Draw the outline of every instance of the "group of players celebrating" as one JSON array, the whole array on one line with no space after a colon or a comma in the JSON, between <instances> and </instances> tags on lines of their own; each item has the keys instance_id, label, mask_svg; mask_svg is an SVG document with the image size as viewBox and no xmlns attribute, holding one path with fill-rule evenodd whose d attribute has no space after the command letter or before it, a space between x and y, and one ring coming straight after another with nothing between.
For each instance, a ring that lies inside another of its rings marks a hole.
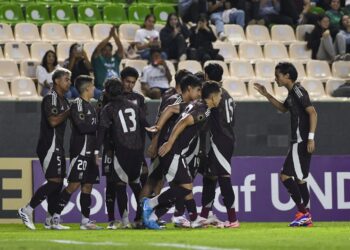
<instances>
[{"instance_id":1,"label":"group of players celebrating","mask_svg":"<svg viewBox=\"0 0 350 250\"><path fill-rule=\"evenodd\" d=\"M42 116L37 152L47 181L35 193L29 203L18 211L23 223L30 229L34 230L33 211L45 198L48 204L47 215L44 225L46 229L64 230L70 227L60 224L60 215L72 195L79 187L81 188L80 203L82 216L80 229L86 230L103 229L90 219L91 193L93 185L99 182L99 159L102 155L102 173L106 178L106 195L105 199L109 222L106 229L133 228L163 229L164 225L161 218L175 205L175 211L171 221L178 227L199 228L211 225L222 228L236 228L240 226L234 206L235 196L231 181L231 160L235 145L235 101L221 85L223 70L219 64L208 64L203 71L193 74L186 70L179 70L175 77L176 87L163 92L155 124L151 127L146 119L147 112L144 97L132 90L139 76L137 71L131 67L126 67L121 71L120 78L111 78L106 80L104 93L96 108L90 103L94 93L94 80L89 76L79 76L74 83L80 95L71 105L64 97L70 86L70 72L65 69L57 69L53 75L53 88L43 100L41 107ZM297 72L291 63L281 63L276 66L276 81L279 87L285 87L290 91L286 100L283 104L269 94L262 85L255 84L255 88L263 95L279 110L283 112L290 111L292 135L291 147L281 173L281 179L299 210L289 226L312 226L311 214L308 208L309 194L306 182L312 153L315 147L314 138L317 121L316 112L310 101L307 91L296 82ZM212 212L217 183L220 189L227 212L227 221L221 223ZM63 180L66 176L66 163L63 139L68 118L71 122L72 132L70 140L70 164L67 174L68 186L63 189ZM192 189L197 172L203 176L202 209L198 215ZM128 202L126 185L129 185L137 200L137 209L133 224L129 223ZM152 139L147 151L152 163L148 169L144 156L146 134ZM115 221L114 211L116 198L118 205L121 221ZM169 184L169 188L162 191L165 181ZM184 216L187 208L189 219Z\"/></svg>"}]
</instances>

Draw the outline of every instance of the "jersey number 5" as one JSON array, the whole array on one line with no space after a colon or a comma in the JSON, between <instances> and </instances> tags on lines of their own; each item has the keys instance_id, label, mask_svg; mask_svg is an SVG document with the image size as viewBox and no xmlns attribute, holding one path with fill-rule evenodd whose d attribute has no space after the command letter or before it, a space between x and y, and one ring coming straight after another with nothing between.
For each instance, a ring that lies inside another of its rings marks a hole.
<instances>
[{"instance_id":1,"label":"jersey number 5","mask_svg":"<svg viewBox=\"0 0 350 250\"><path fill-rule=\"evenodd\" d=\"M227 123L229 123L233 121L234 104L234 103L233 99L230 98L225 100L225 105L226 115Z\"/></svg>"},{"instance_id":2,"label":"jersey number 5","mask_svg":"<svg viewBox=\"0 0 350 250\"><path fill-rule=\"evenodd\" d=\"M118 113L123 129L123 131L124 133L133 132L136 130L136 115L134 109L130 108L126 108L123 114L123 111L121 110L120 109ZM132 127L128 128L126 123L124 114L127 115L129 119L132 123Z\"/></svg>"}]
</instances>

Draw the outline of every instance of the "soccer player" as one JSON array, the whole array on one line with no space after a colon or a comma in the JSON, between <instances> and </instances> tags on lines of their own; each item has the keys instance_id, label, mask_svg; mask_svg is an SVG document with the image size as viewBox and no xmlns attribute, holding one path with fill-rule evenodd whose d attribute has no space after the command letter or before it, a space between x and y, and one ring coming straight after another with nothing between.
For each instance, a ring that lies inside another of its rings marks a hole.
<instances>
[{"instance_id":1,"label":"soccer player","mask_svg":"<svg viewBox=\"0 0 350 250\"><path fill-rule=\"evenodd\" d=\"M290 226L312 226L312 218L309 209L309 193L306 182L309 172L311 156L315 149L315 143L314 139L317 122L317 113L310 100L308 92L296 81L298 76L296 68L292 64L287 62L283 62L278 64L275 69L275 75L277 86L287 88L289 92L287 98L283 103L277 100L268 92L264 86L257 83L254 84L255 89L261 94L266 97L271 104L277 109L282 112L290 111L291 121L291 146L283 166L280 176L283 183L298 209L295 218L290 224Z\"/></svg>"},{"instance_id":2,"label":"soccer player","mask_svg":"<svg viewBox=\"0 0 350 250\"><path fill-rule=\"evenodd\" d=\"M85 230L90 230L103 229L96 225L94 221L90 220L91 193L93 185L99 183L99 173L98 166L95 161L94 152L96 145L97 119L97 114L95 109L90 102L90 101L94 96L95 85L94 87L94 79L91 77L86 75L82 75L77 77L74 84L80 96L74 100L71 106L71 114L72 132L70 142L70 165L68 173L68 186L61 192L52 221L53 221L52 228L53 229L61 230L60 221L60 215L64 208L68 203L73 193L81 186L81 190L80 201L82 217L80 229Z\"/></svg>"},{"instance_id":3,"label":"soccer player","mask_svg":"<svg viewBox=\"0 0 350 250\"><path fill-rule=\"evenodd\" d=\"M217 181L219 184L221 193L227 211L228 221L223 224L224 227L232 228L239 227L239 223L237 219L234 205L235 197L231 181L231 158L233 154L235 141L234 126L234 113L235 105L234 101L227 91L221 87L222 91L222 98L218 106L218 107L212 109L211 115L209 119L210 131L209 129L210 139L210 149L208 155L208 161L206 169L203 174L202 208L201 217L206 218L208 224L216 224L220 223L214 215L209 216L209 213L212 208L215 196L215 192ZM206 79L221 82L223 73L222 67L218 64L208 64L204 70Z\"/></svg>"},{"instance_id":4,"label":"soccer player","mask_svg":"<svg viewBox=\"0 0 350 250\"><path fill-rule=\"evenodd\" d=\"M106 81L106 91L108 94L109 102L102 110L100 114L100 122L98 132L98 136L97 149L100 149L108 131L111 129L112 140L114 148L113 163L113 168L110 174L117 186L129 184L136 198L139 196L141 190L140 181L141 168L144 156L143 157L144 142L142 132L146 124L144 115L140 108L123 96L123 86L119 79L115 78L111 78ZM139 206L138 207L134 221L137 222L141 220L141 212ZM100 150L96 150L94 155L98 156Z\"/></svg>"},{"instance_id":5,"label":"soccer player","mask_svg":"<svg viewBox=\"0 0 350 250\"><path fill-rule=\"evenodd\" d=\"M70 113L70 109L68 101L63 95L69 90L71 82L70 83L71 71L61 68L55 71L52 76L53 84L53 88L43 99L41 106L41 117L40 134L37 149L37 153L45 175L47 182L40 187L35 193L29 203L24 207L19 209L19 214L24 224L30 229L35 230L35 225L33 224L32 215L33 211L43 200L47 199L48 205L48 215L45 221L45 228L51 229L51 217L54 213L55 207L60 193L63 186L63 179L66 174L66 167L64 145L64 136L67 120ZM68 229L68 227L61 226L65 229Z\"/></svg>"},{"instance_id":6,"label":"soccer player","mask_svg":"<svg viewBox=\"0 0 350 250\"><path fill-rule=\"evenodd\" d=\"M203 85L201 95L203 100L198 100L191 103L186 107L185 111L181 114L172 131L167 141L159 148L158 152L159 156L164 158L168 161L166 173L166 179L170 185L169 189L157 196L151 199L145 198L143 204L143 218L145 226L151 229L161 229L156 221L160 217L167 212L175 200L185 199L186 207L190 214L191 226L192 228L203 226L198 219L195 202L193 198L192 189L192 179L186 161L188 147L192 140L198 136L198 131L204 124L210 114L210 109L217 106L221 99L221 90L219 85L214 82L207 82ZM158 131L161 130L167 118L173 114L169 111L163 113L154 129ZM181 105L175 105L173 108L179 109Z\"/></svg>"}]
</instances>

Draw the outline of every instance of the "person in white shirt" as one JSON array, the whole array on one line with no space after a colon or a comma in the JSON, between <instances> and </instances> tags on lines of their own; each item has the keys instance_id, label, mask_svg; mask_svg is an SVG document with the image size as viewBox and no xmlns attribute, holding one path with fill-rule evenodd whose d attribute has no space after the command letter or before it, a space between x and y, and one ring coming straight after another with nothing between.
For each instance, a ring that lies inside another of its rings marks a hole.
<instances>
[{"instance_id":1,"label":"person in white shirt","mask_svg":"<svg viewBox=\"0 0 350 250\"><path fill-rule=\"evenodd\" d=\"M141 89L144 95L152 99L159 99L164 92L169 88L169 84L172 78L172 76L166 63L162 58L160 49L156 48L152 48L150 52L151 59L150 64L146 66L143 70L141 78Z\"/></svg>"},{"instance_id":2,"label":"person in white shirt","mask_svg":"<svg viewBox=\"0 0 350 250\"><path fill-rule=\"evenodd\" d=\"M150 49L153 48L160 48L160 44L159 33L156 29L155 31L154 25L156 21L154 14L150 14L145 17L143 28L137 30L135 36L135 45L141 58L143 59L150 60ZM163 51L162 54L163 59L166 59L166 55Z\"/></svg>"}]
</instances>

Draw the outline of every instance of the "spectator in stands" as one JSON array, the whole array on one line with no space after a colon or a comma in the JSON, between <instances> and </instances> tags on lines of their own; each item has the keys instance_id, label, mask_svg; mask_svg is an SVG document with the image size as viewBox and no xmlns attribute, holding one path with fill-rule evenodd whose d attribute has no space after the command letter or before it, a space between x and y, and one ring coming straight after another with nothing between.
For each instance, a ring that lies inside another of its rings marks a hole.
<instances>
[{"instance_id":1,"label":"spectator in stands","mask_svg":"<svg viewBox=\"0 0 350 250\"><path fill-rule=\"evenodd\" d=\"M162 49L167 55L168 59L173 59L182 61L187 59L186 52L187 48L186 39L189 37L190 33L186 25L185 26L174 12L168 15L167 22L164 28L160 32L160 37Z\"/></svg>"},{"instance_id":2,"label":"spectator in stands","mask_svg":"<svg viewBox=\"0 0 350 250\"><path fill-rule=\"evenodd\" d=\"M197 23L199 18L199 15L207 12L207 0L179 0L178 5L179 14L183 21L186 23L190 22Z\"/></svg>"},{"instance_id":3,"label":"spectator in stands","mask_svg":"<svg viewBox=\"0 0 350 250\"><path fill-rule=\"evenodd\" d=\"M280 0L260 0L259 12L259 16L264 19L264 20L267 26L273 23L276 24L282 24L293 25L293 19L289 16L283 15L281 12L281 4Z\"/></svg>"},{"instance_id":4,"label":"spectator in stands","mask_svg":"<svg viewBox=\"0 0 350 250\"><path fill-rule=\"evenodd\" d=\"M150 14L145 17L144 24L142 28L137 30L135 36L135 44L139 54L141 58L146 60L150 60L150 49L153 48L160 48L159 33L154 27L156 20L155 16L152 14ZM167 54L163 53L162 54L163 59L166 59L166 55Z\"/></svg>"},{"instance_id":5,"label":"spectator in stands","mask_svg":"<svg viewBox=\"0 0 350 250\"><path fill-rule=\"evenodd\" d=\"M314 26L317 22L318 16L318 14L312 13L313 6L314 8L316 3L310 0L303 0L304 3L302 11L300 13L298 24L314 24Z\"/></svg>"},{"instance_id":6,"label":"spectator in stands","mask_svg":"<svg viewBox=\"0 0 350 250\"><path fill-rule=\"evenodd\" d=\"M320 15L317 23L314 29L311 33L305 33L305 39L307 42L307 48L312 50L312 58L319 60L326 60L331 61L335 58L336 54L335 49L329 28L330 24L329 17L324 15Z\"/></svg>"},{"instance_id":7,"label":"spectator in stands","mask_svg":"<svg viewBox=\"0 0 350 250\"><path fill-rule=\"evenodd\" d=\"M344 15L341 20L340 29L340 30L336 37L336 46L338 50L338 54L343 55L347 53L350 53L350 18L348 15Z\"/></svg>"},{"instance_id":8,"label":"spectator in stands","mask_svg":"<svg viewBox=\"0 0 350 250\"><path fill-rule=\"evenodd\" d=\"M245 4L245 10L248 25L256 24L261 25L265 25L265 21L264 20L259 14L260 0L247 0Z\"/></svg>"},{"instance_id":9,"label":"spectator in stands","mask_svg":"<svg viewBox=\"0 0 350 250\"><path fill-rule=\"evenodd\" d=\"M151 59L150 64L146 66L143 70L141 78L141 89L144 95L152 99L159 99L164 92L169 88L169 84L172 78L171 74L164 59L162 59L161 54L161 50L158 48L152 48L150 52Z\"/></svg>"},{"instance_id":10,"label":"spectator in stands","mask_svg":"<svg viewBox=\"0 0 350 250\"><path fill-rule=\"evenodd\" d=\"M211 28L208 24L207 18L205 14L201 14L199 19L198 24L190 29L191 34L190 35L190 47L188 55L189 59L194 60L200 61L203 63L208 60L225 60L222 56L218 54L220 50L214 49L212 43L216 41L217 39Z\"/></svg>"},{"instance_id":11,"label":"spectator in stands","mask_svg":"<svg viewBox=\"0 0 350 250\"><path fill-rule=\"evenodd\" d=\"M238 24L244 28L245 24L245 11L234 8L229 0L208 0L208 12L209 12L212 23L214 23L216 28L217 34L220 40L225 40L226 36L224 32L224 23Z\"/></svg>"},{"instance_id":12,"label":"spectator in stands","mask_svg":"<svg viewBox=\"0 0 350 250\"><path fill-rule=\"evenodd\" d=\"M106 79L114 77L119 77L119 68L120 62L124 54L124 50L120 40L117 34L116 35L116 30L114 25L109 32L109 36L100 42L97 46L92 55L92 65L94 73L95 81L95 87L102 91L103 85ZM112 36L118 48L119 49L112 55L113 45L109 42Z\"/></svg>"},{"instance_id":13,"label":"spectator in stands","mask_svg":"<svg viewBox=\"0 0 350 250\"><path fill-rule=\"evenodd\" d=\"M78 44L79 43L75 43L71 45L69 52L69 57L64 61L63 66L63 67L71 71L72 73L71 78L71 82L73 83L70 88L72 98L75 98L79 96L79 94L77 90L74 85L75 80L78 76L83 75L89 75L93 74L93 71L92 66L88 57L86 53L83 49L82 45ZM102 91L96 88L95 87L94 94L94 99L98 99Z\"/></svg>"},{"instance_id":14,"label":"spectator in stands","mask_svg":"<svg viewBox=\"0 0 350 250\"><path fill-rule=\"evenodd\" d=\"M325 12L326 16L328 16L330 20L330 29L333 36L334 37L338 32L340 27L339 26L343 13L341 10L340 0L331 0L330 5L330 9Z\"/></svg>"},{"instance_id":15,"label":"spectator in stands","mask_svg":"<svg viewBox=\"0 0 350 250\"><path fill-rule=\"evenodd\" d=\"M350 97L350 81L348 81L346 82L338 87L338 88L333 91L332 96L335 97Z\"/></svg>"},{"instance_id":16,"label":"spectator in stands","mask_svg":"<svg viewBox=\"0 0 350 250\"><path fill-rule=\"evenodd\" d=\"M60 67L57 60L57 56L55 52L51 50L50 50L45 53L45 54L40 65L37 66L36 73L36 78L38 79L38 83L39 85L42 89L40 95L45 96L53 86L52 76L55 70Z\"/></svg>"}]
</instances>

